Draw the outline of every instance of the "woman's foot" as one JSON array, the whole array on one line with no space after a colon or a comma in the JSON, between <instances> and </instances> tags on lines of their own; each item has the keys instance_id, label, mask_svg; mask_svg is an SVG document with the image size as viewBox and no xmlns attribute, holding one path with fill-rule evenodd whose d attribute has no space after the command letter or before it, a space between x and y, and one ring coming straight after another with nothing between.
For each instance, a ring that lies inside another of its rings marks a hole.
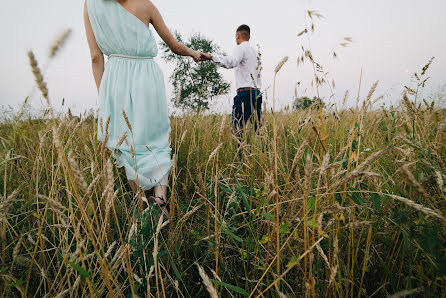
<instances>
[{"instance_id":1,"label":"woman's foot","mask_svg":"<svg viewBox=\"0 0 446 298\"><path fill-rule=\"evenodd\" d=\"M168 219L169 217L169 205L167 201L165 200L163 196L154 196L154 199L155 201L158 205L162 211L166 216Z\"/></svg>"}]
</instances>

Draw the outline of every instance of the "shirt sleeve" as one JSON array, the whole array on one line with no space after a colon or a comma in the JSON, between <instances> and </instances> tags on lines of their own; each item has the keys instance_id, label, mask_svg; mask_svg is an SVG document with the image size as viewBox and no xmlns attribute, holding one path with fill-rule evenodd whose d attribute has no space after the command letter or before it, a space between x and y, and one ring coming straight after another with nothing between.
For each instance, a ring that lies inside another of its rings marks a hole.
<instances>
[{"instance_id":1,"label":"shirt sleeve","mask_svg":"<svg viewBox=\"0 0 446 298\"><path fill-rule=\"evenodd\" d=\"M217 54L212 56L212 60L222 67L229 69L234 68L240 65L244 57L244 51L242 47L238 46L234 49L233 55L227 55L229 56L221 55L217 55Z\"/></svg>"}]
</instances>

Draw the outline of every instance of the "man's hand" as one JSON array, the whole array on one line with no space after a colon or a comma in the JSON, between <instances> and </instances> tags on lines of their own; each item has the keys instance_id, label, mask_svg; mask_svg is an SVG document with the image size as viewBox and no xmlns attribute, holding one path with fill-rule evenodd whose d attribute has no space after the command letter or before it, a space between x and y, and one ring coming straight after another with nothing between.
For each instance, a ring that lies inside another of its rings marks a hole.
<instances>
[{"instance_id":1,"label":"man's hand","mask_svg":"<svg viewBox=\"0 0 446 298\"><path fill-rule=\"evenodd\" d=\"M208 54L201 52L197 51L193 51L191 55L195 62L199 62L211 60L212 58L213 57L209 54Z\"/></svg>"},{"instance_id":2,"label":"man's hand","mask_svg":"<svg viewBox=\"0 0 446 298\"><path fill-rule=\"evenodd\" d=\"M212 58L211 54L201 52L201 57L202 61L212 60Z\"/></svg>"}]
</instances>

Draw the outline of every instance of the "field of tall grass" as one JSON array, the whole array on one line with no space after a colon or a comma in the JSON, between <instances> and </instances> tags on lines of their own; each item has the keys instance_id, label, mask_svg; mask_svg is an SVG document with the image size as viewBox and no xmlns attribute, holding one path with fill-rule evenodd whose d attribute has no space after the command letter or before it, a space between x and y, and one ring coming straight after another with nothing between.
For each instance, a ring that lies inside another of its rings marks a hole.
<instances>
[{"instance_id":1,"label":"field of tall grass","mask_svg":"<svg viewBox=\"0 0 446 298\"><path fill-rule=\"evenodd\" d=\"M446 187L446 111L418 97L429 63L417 76L417 85L406 89L399 105L389 109L371 110L376 84L372 86L366 98L357 98L356 108L342 110L264 111L263 125L257 134L248 129L241 144L232 136L230 115L188 115L172 118L171 142L174 163L169 188L170 216L167 220L153 203L142 213L136 205L122 169L117 169L105 144L96 141L97 122L94 115L73 116L69 113L58 114L49 106L38 119L28 116L26 109L2 119L0 126L0 250L0 296L61 297L75 296L98 297L354 297L411 296L446 297ZM30 52L30 62L43 97L48 99L48 91L34 56ZM106 118L98 128L107 131ZM305 56L313 61L310 51Z\"/></svg>"}]
</instances>

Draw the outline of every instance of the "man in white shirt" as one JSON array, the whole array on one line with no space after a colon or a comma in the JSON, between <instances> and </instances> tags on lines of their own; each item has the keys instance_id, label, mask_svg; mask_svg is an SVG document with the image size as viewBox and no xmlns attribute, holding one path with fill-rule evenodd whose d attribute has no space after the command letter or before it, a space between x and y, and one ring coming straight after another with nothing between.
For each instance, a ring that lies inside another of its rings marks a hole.
<instances>
[{"instance_id":1,"label":"man in white shirt","mask_svg":"<svg viewBox=\"0 0 446 298\"><path fill-rule=\"evenodd\" d=\"M235 75L237 95L234 99L232 118L233 122L234 133L241 138L244 125L248 120L254 121L255 131L260 124L261 117L262 97L260 92L261 84L261 75L260 77L261 65L260 54L255 48L251 46L249 42L250 38L250 28L246 25L240 25L236 31L236 40L237 46L234 50L232 55L225 56L221 55L202 54L202 57L208 60L212 60L222 67L229 69L235 68Z\"/></svg>"}]
</instances>

